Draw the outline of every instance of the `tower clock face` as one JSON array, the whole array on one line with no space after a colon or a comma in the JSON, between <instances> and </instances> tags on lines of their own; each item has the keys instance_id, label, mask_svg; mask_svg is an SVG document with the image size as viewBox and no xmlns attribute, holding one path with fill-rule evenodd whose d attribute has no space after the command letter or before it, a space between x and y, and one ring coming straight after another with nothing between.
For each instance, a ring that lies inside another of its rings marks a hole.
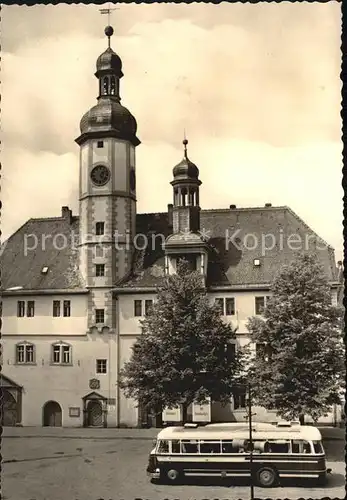
<instances>
[{"instance_id":1,"label":"tower clock face","mask_svg":"<svg viewBox=\"0 0 347 500\"><path fill-rule=\"evenodd\" d=\"M106 166L102 165L98 165L92 169L91 174L90 174L92 182L97 186L102 186L106 184L109 181L110 177L110 171Z\"/></svg>"},{"instance_id":2,"label":"tower clock face","mask_svg":"<svg viewBox=\"0 0 347 500\"><path fill-rule=\"evenodd\" d=\"M130 185L130 189L133 191L135 191L136 185L136 177L135 170L133 168L130 170L129 177Z\"/></svg>"}]
</instances>

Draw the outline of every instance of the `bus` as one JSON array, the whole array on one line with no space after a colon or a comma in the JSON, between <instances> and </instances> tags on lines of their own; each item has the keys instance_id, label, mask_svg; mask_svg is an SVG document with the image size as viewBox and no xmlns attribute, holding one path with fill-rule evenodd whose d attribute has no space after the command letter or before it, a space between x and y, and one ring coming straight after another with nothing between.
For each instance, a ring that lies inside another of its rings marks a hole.
<instances>
[{"instance_id":1,"label":"bus","mask_svg":"<svg viewBox=\"0 0 347 500\"><path fill-rule=\"evenodd\" d=\"M243 423L201 425L193 424L183 426L167 427L159 432L154 447L149 456L147 474L153 481L176 482L188 476L231 478L251 476L250 463L250 440L248 424ZM282 478L304 478L316 480L317 484L324 484L327 472L325 454L322 444L322 438L318 429L312 426L301 426L297 424L278 425L257 423L252 426L252 456L253 482L262 487L272 487L278 485Z\"/></svg>"}]
</instances>

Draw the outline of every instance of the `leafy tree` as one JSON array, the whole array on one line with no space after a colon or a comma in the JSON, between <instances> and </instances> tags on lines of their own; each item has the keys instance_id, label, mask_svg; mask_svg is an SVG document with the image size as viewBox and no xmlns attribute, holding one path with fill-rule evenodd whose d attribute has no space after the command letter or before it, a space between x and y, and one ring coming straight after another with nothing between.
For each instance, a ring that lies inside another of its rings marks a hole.
<instances>
[{"instance_id":1,"label":"leafy tree","mask_svg":"<svg viewBox=\"0 0 347 500\"><path fill-rule=\"evenodd\" d=\"M159 413L166 407L172 408L181 404L183 411L183 421L187 419L187 408L193 401L204 403L209 395L213 401L225 403L229 400L234 385L239 379L241 367L241 353L235 354L231 345L235 339L235 331L222 320L219 308L209 302L200 273L190 272L187 261L181 261L178 266L177 273L166 278L164 284L158 291L157 300L153 305L151 313L142 322L142 333L133 345L131 359L125 364L120 377L120 385L127 397L131 397L140 402L142 407Z\"/></svg>"},{"instance_id":2,"label":"leafy tree","mask_svg":"<svg viewBox=\"0 0 347 500\"><path fill-rule=\"evenodd\" d=\"M334 403L340 403L341 381L344 377L344 348L341 331L341 309L331 304L331 290L317 257L312 254L299 254L296 260L281 269L272 286L272 295L264 310L264 319L256 317L249 319L248 327L253 341L263 346L255 360L250 372L255 396L255 402L267 409L277 409L280 416L289 420L299 418L303 424L305 414L311 416L314 421L326 414Z\"/></svg>"}]
</instances>

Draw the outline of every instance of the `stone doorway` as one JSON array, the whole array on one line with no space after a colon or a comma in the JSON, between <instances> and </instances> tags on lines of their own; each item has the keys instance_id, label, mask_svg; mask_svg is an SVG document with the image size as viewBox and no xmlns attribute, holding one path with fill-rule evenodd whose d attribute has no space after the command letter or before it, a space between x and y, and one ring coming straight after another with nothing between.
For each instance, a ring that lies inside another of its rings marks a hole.
<instances>
[{"instance_id":1,"label":"stone doorway","mask_svg":"<svg viewBox=\"0 0 347 500\"><path fill-rule=\"evenodd\" d=\"M0 376L0 394L2 404L0 406L0 424L3 426L15 426L21 423L22 401L22 390L23 388L7 377L2 374Z\"/></svg>"},{"instance_id":2,"label":"stone doorway","mask_svg":"<svg viewBox=\"0 0 347 500\"><path fill-rule=\"evenodd\" d=\"M61 427L62 425L62 410L60 404L55 401L50 401L46 402L43 408L43 426L57 427Z\"/></svg>"},{"instance_id":3,"label":"stone doorway","mask_svg":"<svg viewBox=\"0 0 347 500\"><path fill-rule=\"evenodd\" d=\"M96 392L92 392L82 398L83 402L83 427L107 427L107 398L101 395Z\"/></svg>"}]
</instances>

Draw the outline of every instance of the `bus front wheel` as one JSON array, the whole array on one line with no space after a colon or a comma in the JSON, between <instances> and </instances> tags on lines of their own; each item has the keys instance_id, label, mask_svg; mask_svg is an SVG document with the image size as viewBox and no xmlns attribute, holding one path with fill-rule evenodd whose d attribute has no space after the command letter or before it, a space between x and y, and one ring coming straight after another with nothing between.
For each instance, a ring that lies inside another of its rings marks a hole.
<instances>
[{"instance_id":1,"label":"bus front wheel","mask_svg":"<svg viewBox=\"0 0 347 500\"><path fill-rule=\"evenodd\" d=\"M257 482L259 486L266 487L271 487L278 483L278 479L277 474L275 470L273 468L269 467L263 467L259 469L258 469L256 474Z\"/></svg>"},{"instance_id":2,"label":"bus front wheel","mask_svg":"<svg viewBox=\"0 0 347 500\"><path fill-rule=\"evenodd\" d=\"M177 482L179 478L180 475L178 470L174 469L169 469L167 472L167 477L170 482Z\"/></svg>"}]
</instances>

